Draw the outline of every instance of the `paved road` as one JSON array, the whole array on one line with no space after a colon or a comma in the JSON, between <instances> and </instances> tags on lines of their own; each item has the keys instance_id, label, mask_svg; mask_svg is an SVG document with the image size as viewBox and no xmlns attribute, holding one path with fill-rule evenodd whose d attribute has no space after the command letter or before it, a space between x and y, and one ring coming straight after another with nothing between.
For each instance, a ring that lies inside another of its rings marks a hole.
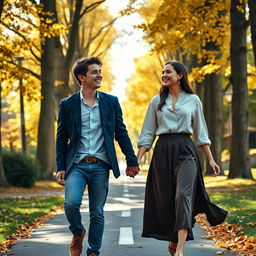
<instances>
[{"instance_id":1,"label":"paved road","mask_svg":"<svg viewBox=\"0 0 256 256\"><path fill-rule=\"evenodd\" d=\"M167 248L167 242L150 239L146 239L141 237L145 177L139 176L133 179L123 176L117 180L111 177L110 182L110 187L108 199L105 209L105 216L106 222L101 255L106 256L159 256L169 255ZM68 229L68 225L63 212L61 212L43 226L35 230L32 234L32 238L18 241L13 247L11 251L15 256L68 256L69 243L71 238L71 234ZM221 249L214 246L211 240L202 239L201 236L206 235L197 225L194 229L194 233L196 240L187 242L185 253L186 256L215 256L217 251L222 251ZM85 195L82 208L85 226L88 227L88 209L87 196ZM85 238L85 249L87 243L87 238ZM225 254L225 256L230 256L233 254ZM83 256L86 255L84 250Z\"/></svg>"}]
</instances>

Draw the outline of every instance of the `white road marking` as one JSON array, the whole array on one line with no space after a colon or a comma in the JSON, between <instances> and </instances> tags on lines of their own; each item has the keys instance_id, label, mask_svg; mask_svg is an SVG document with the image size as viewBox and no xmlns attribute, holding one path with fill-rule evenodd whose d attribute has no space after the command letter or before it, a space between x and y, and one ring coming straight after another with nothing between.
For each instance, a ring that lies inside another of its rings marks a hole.
<instances>
[{"instance_id":1,"label":"white road marking","mask_svg":"<svg viewBox=\"0 0 256 256\"><path fill-rule=\"evenodd\" d=\"M130 202L130 198L124 198L123 196L122 201L123 203L127 203Z\"/></svg>"},{"instance_id":2,"label":"white road marking","mask_svg":"<svg viewBox=\"0 0 256 256\"><path fill-rule=\"evenodd\" d=\"M133 232L132 227L120 227L119 244L121 245L134 244Z\"/></svg>"},{"instance_id":3,"label":"white road marking","mask_svg":"<svg viewBox=\"0 0 256 256\"><path fill-rule=\"evenodd\" d=\"M121 217L131 217L131 210L129 209L127 210L123 210L121 213Z\"/></svg>"}]
</instances>

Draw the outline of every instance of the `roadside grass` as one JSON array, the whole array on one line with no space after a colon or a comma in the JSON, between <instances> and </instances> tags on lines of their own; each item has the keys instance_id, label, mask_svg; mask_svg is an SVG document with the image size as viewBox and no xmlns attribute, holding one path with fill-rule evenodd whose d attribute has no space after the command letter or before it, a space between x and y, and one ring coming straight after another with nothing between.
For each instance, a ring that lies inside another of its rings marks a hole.
<instances>
[{"instance_id":1,"label":"roadside grass","mask_svg":"<svg viewBox=\"0 0 256 256\"><path fill-rule=\"evenodd\" d=\"M0 187L0 194L3 193L15 193L28 194L44 190L51 191L63 191L63 186L59 185L56 181L37 181L33 187L31 188L13 187L15 186L5 187Z\"/></svg>"},{"instance_id":2,"label":"roadside grass","mask_svg":"<svg viewBox=\"0 0 256 256\"><path fill-rule=\"evenodd\" d=\"M14 233L18 230L20 226L26 226L32 223L36 222L37 218L45 216L51 212L63 203L63 197L59 196L42 196L32 197L33 193L36 193L42 191L63 191L63 187L59 185L54 181L37 181L32 188L24 188L11 186L6 188L2 187L0 189L0 195L9 194L18 194L19 196L15 196L12 198L0 198L0 244L6 240L8 236Z\"/></svg>"},{"instance_id":3,"label":"roadside grass","mask_svg":"<svg viewBox=\"0 0 256 256\"><path fill-rule=\"evenodd\" d=\"M243 228L246 235L256 237L256 210L255 212L256 206L256 184L254 189L250 188L249 190L238 191L212 192L208 192L212 202L225 209L228 210L228 215L226 219L228 223L237 225Z\"/></svg>"},{"instance_id":4,"label":"roadside grass","mask_svg":"<svg viewBox=\"0 0 256 256\"><path fill-rule=\"evenodd\" d=\"M228 211L228 215L226 219L228 223L236 225L243 228L245 235L256 237L256 180L240 179L229 179L225 176L214 177L205 177L205 182L206 188L208 192L212 202L225 209ZM256 169L253 169L253 175L256 179Z\"/></svg>"},{"instance_id":5,"label":"roadside grass","mask_svg":"<svg viewBox=\"0 0 256 256\"><path fill-rule=\"evenodd\" d=\"M63 197L51 196L46 197L35 197L13 198L0 198L0 244L4 242L9 235L17 231L18 227L21 225L25 226L31 223L36 221L36 218L43 216L49 213L54 210L58 206L60 206L63 202Z\"/></svg>"}]
</instances>

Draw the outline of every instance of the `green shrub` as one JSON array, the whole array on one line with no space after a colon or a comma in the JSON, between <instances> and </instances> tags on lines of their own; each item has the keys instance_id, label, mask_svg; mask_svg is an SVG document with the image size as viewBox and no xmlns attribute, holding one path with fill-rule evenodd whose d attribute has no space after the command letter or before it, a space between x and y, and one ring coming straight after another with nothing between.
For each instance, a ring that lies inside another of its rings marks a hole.
<instances>
[{"instance_id":1,"label":"green shrub","mask_svg":"<svg viewBox=\"0 0 256 256\"><path fill-rule=\"evenodd\" d=\"M20 152L4 152L3 155L3 163L6 176L7 180L11 185L21 187L25 187L27 188L32 187L37 179L38 175L38 166L33 158L24 154Z\"/></svg>"}]
</instances>

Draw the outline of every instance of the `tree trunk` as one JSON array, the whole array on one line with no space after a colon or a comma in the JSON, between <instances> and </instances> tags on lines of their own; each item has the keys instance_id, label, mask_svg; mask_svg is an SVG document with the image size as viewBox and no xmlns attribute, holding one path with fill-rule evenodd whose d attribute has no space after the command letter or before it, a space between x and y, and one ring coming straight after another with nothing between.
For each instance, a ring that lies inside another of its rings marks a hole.
<instances>
[{"instance_id":1,"label":"tree trunk","mask_svg":"<svg viewBox=\"0 0 256 256\"><path fill-rule=\"evenodd\" d=\"M195 87L196 93L199 97L203 104L204 102L204 86L202 82L196 82ZM201 166L203 174L205 174L206 170L206 158L204 152L202 150L198 149L197 151L198 153ZM191 63L190 70L191 72L193 67L197 67L201 65L201 63L199 63L198 57L196 54L191 56Z\"/></svg>"},{"instance_id":2,"label":"tree trunk","mask_svg":"<svg viewBox=\"0 0 256 256\"><path fill-rule=\"evenodd\" d=\"M221 75L215 73L205 76L205 87L204 92L205 90L204 103L206 120L208 128L210 140L211 140L211 150L216 163L220 166L221 170L222 176L224 173L221 167L222 138L223 130L222 124L223 118L223 108L222 104L223 100L222 89L222 84ZM207 164L206 173L208 175L212 174L212 168Z\"/></svg>"},{"instance_id":3,"label":"tree trunk","mask_svg":"<svg viewBox=\"0 0 256 256\"><path fill-rule=\"evenodd\" d=\"M224 174L221 164L222 140L222 131L223 131L221 123L222 123L223 113L222 102L223 98L222 93L222 86L221 75L217 74L210 74L205 77L203 83L197 83L196 88L197 95L198 95L203 103L204 108L204 112L209 134L209 137L211 141L211 150L215 160L221 169L221 174ZM199 155L202 167L206 175L212 174L212 170L209 165L201 150ZM220 51L219 47L212 43L206 45L205 49L210 51L214 50L216 51ZM207 64L207 60L204 59L199 65L202 66Z\"/></svg>"},{"instance_id":4,"label":"tree trunk","mask_svg":"<svg viewBox=\"0 0 256 256\"><path fill-rule=\"evenodd\" d=\"M3 165L2 156L2 138L1 133L2 111L2 100L1 95L2 97L1 91L2 93L1 80L0 82L0 186L8 186L8 183L6 179Z\"/></svg>"},{"instance_id":5,"label":"tree trunk","mask_svg":"<svg viewBox=\"0 0 256 256\"><path fill-rule=\"evenodd\" d=\"M79 25L80 15L83 3L83 0L76 0L76 2L74 16L71 27L69 35L69 41L68 46L67 53L64 59L62 68L63 72L61 72L61 79L60 79L63 83L63 84L59 86L58 94L58 98L59 100L64 98L68 96L69 95L71 91L69 85L70 71L74 56L76 47L76 44L79 39Z\"/></svg>"},{"instance_id":6,"label":"tree trunk","mask_svg":"<svg viewBox=\"0 0 256 256\"><path fill-rule=\"evenodd\" d=\"M249 7L250 19L251 32L252 42L253 49L254 55L254 62L256 67L256 1L254 0L248 0Z\"/></svg>"},{"instance_id":7,"label":"tree trunk","mask_svg":"<svg viewBox=\"0 0 256 256\"><path fill-rule=\"evenodd\" d=\"M45 38L45 42L42 44L41 67L41 95L42 97L38 132L38 137L37 158L39 163L40 169L41 178L44 179L52 178L55 170L55 138L54 134L55 94L54 96L55 90L54 86L55 78L55 38ZM43 5L43 12L55 12L55 1L40 0ZM49 16L48 19L51 19L52 16Z\"/></svg>"},{"instance_id":8,"label":"tree trunk","mask_svg":"<svg viewBox=\"0 0 256 256\"><path fill-rule=\"evenodd\" d=\"M221 75L216 72L205 76L205 94L204 101L206 120L208 128L209 133L209 137L211 141L211 150L214 158L216 162L220 167L222 176L225 173L222 169L221 157L222 147L222 140L223 128L222 124L223 120L223 103L222 82ZM216 43L215 39L209 42L203 47L206 51L215 55L216 60L220 59L222 56L220 47L220 43ZM225 11L221 10L218 14L218 18L213 26L219 29L221 25L220 22L221 18L225 15ZM206 174L208 175L212 174L212 168L207 163ZM209 7L213 7L213 3L209 1L206 1L206 5ZM204 61L205 65L211 63L207 57ZM208 11L205 15L209 15ZM222 39L222 35L220 35Z\"/></svg>"},{"instance_id":9,"label":"tree trunk","mask_svg":"<svg viewBox=\"0 0 256 256\"><path fill-rule=\"evenodd\" d=\"M229 178L252 178L249 161L248 146L248 98L247 75L247 62L246 55L247 51L246 42L246 31L247 27L245 13L245 3L238 0L231 0L231 44L230 48L231 64L231 82L233 90L232 103L232 130L230 167Z\"/></svg>"}]
</instances>

